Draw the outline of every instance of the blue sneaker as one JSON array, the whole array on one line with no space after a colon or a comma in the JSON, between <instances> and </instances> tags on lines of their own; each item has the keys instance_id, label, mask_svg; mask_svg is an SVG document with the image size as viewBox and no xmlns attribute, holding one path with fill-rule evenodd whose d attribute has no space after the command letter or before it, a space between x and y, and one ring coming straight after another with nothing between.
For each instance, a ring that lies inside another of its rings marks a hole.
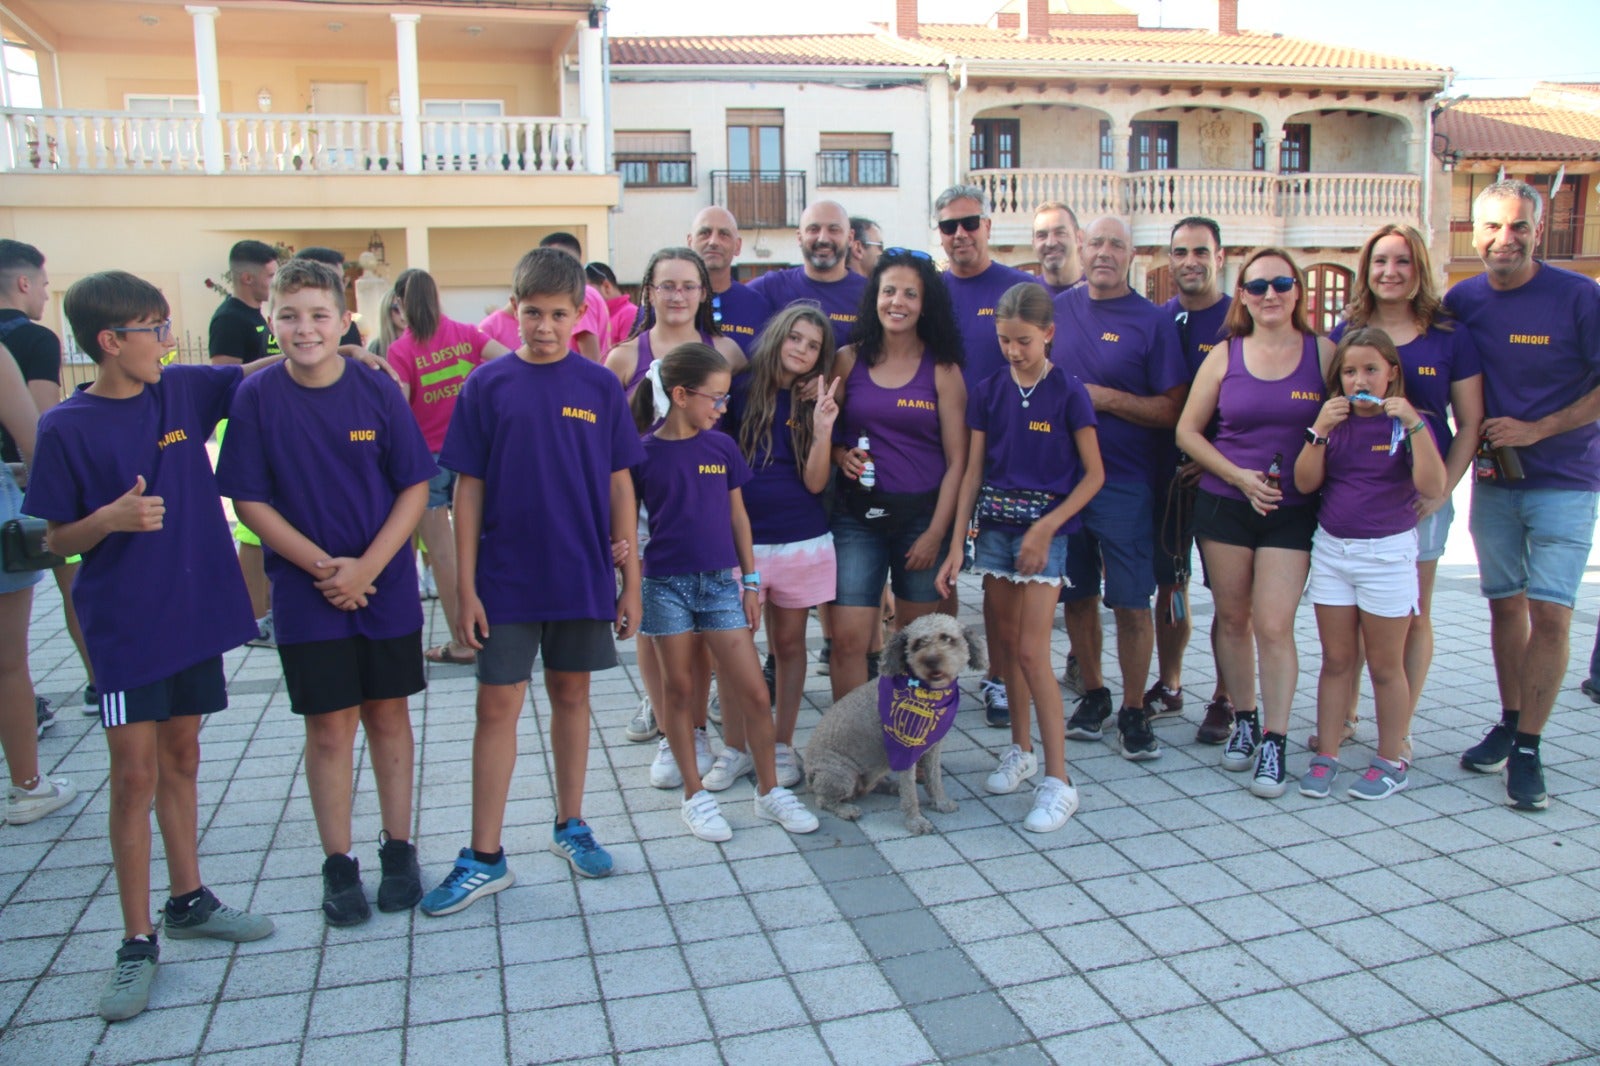
<instances>
[{"instance_id":1,"label":"blue sneaker","mask_svg":"<svg viewBox=\"0 0 1600 1066\"><path fill-rule=\"evenodd\" d=\"M514 884L515 879L508 867L503 852L498 863L488 864L477 861L471 848L462 848L452 870L439 887L429 892L421 901L420 908L426 916L443 916L461 911L480 898L503 890Z\"/></svg>"},{"instance_id":2,"label":"blue sneaker","mask_svg":"<svg viewBox=\"0 0 1600 1066\"><path fill-rule=\"evenodd\" d=\"M609 853L597 843L589 826L582 819L569 819L564 828L555 830L550 847L551 852L567 860L579 875L592 878L609 876L613 870L613 860Z\"/></svg>"}]
</instances>

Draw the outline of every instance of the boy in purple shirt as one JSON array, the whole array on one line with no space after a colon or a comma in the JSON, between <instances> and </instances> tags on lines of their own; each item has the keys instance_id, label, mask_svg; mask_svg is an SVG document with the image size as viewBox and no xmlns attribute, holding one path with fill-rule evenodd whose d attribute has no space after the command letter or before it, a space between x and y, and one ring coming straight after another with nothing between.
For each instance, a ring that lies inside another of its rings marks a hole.
<instances>
[{"instance_id":1,"label":"boy in purple shirt","mask_svg":"<svg viewBox=\"0 0 1600 1066\"><path fill-rule=\"evenodd\" d=\"M287 360L241 385L233 404L228 446L218 464L218 484L268 550L264 565L270 578L278 650L293 711L305 719L307 785L324 853L322 913L330 926L352 926L371 917L356 858L351 854L352 748L358 723L366 732L382 818L378 906L384 913L410 909L422 896L419 865L410 837L413 742L407 698L425 687L414 554L407 550L436 467L403 394L387 380L347 367L339 352L339 338L349 322L341 276L327 265L297 258L280 269L273 281L269 321Z\"/></svg>"},{"instance_id":2,"label":"boy in purple shirt","mask_svg":"<svg viewBox=\"0 0 1600 1066\"><path fill-rule=\"evenodd\" d=\"M204 442L227 410L242 377L274 362L266 359L245 367L162 367L173 336L168 303L157 288L125 272L105 272L82 278L67 291L63 307L77 341L98 365L97 378L42 417L24 512L47 520L52 549L85 557L72 591L100 692L101 717L110 757L110 839L125 936L98 1005L101 1017L112 1021L134 1017L146 1006L160 951L149 911L152 803L158 809L171 894L163 909L164 931L173 939L208 937L241 943L271 935L273 922L221 904L199 878L196 832L200 717L227 707L221 655L255 635L254 622Z\"/></svg>"},{"instance_id":3,"label":"boy in purple shirt","mask_svg":"<svg viewBox=\"0 0 1600 1066\"><path fill-rule=\"evenodd\" d=\"M607 876L613 863L580 815L589 742L589 674L617 665L611 629L623 640L635 634L641 615L639 563L635 552L623 559L621 592L616 591L611 543L636 544L637 507L629 469L644 456L619 383L613 372L569 352L571 333L584 302L583 265L564 251L542 247L523 256L512 278L523 343L512 355L483 366L466 381L448 431L439 463L459 474L455 508L459 577L459 640L478 651L472 838L443 883L423 898L421 910L432 917L453 913L514 883L501 843L504 813L516 759L518 721L536 654L544 660L556 788L556 820L550 849L585 877Z\"/></svg>"}]
</instances>

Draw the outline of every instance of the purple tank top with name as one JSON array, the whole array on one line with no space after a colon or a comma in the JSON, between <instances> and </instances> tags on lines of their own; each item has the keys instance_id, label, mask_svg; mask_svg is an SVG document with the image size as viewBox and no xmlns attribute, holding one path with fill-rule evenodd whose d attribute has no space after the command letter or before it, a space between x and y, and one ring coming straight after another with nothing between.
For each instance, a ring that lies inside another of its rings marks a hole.
<instances>
[{"instance_id":1,"label":"purple tank top with name","mask_svg":"<svg viewBox=\"0 0 1600 1066\"><path fill-rule=\"evenodd\" d=\"M846 385L846 397L841 419L843 443L852 448L863 433L867 435L876 473L876 486L880 491L896 493L921 493L937 489L945 473L935 376L935 360L925 352L911 381L898 388L883 388L873 381L865 361L856 361Z\"/></svg>"},{"instance_id":2,"label":"purple tank top with name","mask_svg":"<svg viewBox=\"0 0 1600 1066\"><path fill-rule=\"evenodd\" d=\"M648 330L644 330L638 336L638 355L635 370L624 388L625 395L630 401L639 384L643 379L654 359ZM712 335L701 331L700 337L703 344L714 347Z\"/></svg>"},{"instance_id":3,"label":"purple tank top with name","mask_svg":"<svg viewBox=\"0 0 1600 1066\"><path fill-rule=\"evenodd\" d=\"M1217 405L1218 431L1213 445L1230 461L1244 470L1266 471L1276 453L1280 455L1284 507L1309 502L1293 485L1293 465L1305 440L1304 429L1313 423L1325 399L1316 337L1305 335L1299 363L1287 377L1269 381L1258 378L1245 367L1241 337L1229 338L1228 366L1220 386ZM1201 476L1200 487L1209 493L1243 501L1243 494L1208 471Z\"/></svg>"}]
</instances>

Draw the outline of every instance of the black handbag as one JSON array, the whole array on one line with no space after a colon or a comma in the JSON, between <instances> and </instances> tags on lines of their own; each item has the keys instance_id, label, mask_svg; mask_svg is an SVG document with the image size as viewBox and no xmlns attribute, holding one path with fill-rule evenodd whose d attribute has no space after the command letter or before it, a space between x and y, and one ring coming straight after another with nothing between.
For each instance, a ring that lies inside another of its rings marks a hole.
<instances>
[{"instance_id":1,"label":"black handbag","mask_svg":"<svg viewBox=\"0 0 1600 1066\"><path fill-rule=\"evenodd\" d=\"M891 493L876 489L866 490L847 482L840 492L844 506L851 515L874 531L887 535L893 535L914 519L930 514L937 503L938 489L920 493Z\"/></svg>"},{"instance_id":2,"label":"black handbag","mask_svg":"<svg viewBox=\"0 0 1600 1066\"><path fill-rule=\"evenodd\" d=\"M981 486L975 509L975 517L982 524L992 524L1008 526L1029 526L1058 505L1063 498L1054 493L1042 490L1002 489L986 483Z\"/></svg>"},{"instance_id":3,"label":"black handbag","mask_svg":"<svg viewBox=\"0 0 1600 1066\"><path fill-rule=\"evenodd\" d=\"M65 558L50 551L46 544L47 522L41 518L19 517L6 521L0 528L0 568L6 573L17 573L52 569L65 564Z\"/></svg>"}]
</instances>

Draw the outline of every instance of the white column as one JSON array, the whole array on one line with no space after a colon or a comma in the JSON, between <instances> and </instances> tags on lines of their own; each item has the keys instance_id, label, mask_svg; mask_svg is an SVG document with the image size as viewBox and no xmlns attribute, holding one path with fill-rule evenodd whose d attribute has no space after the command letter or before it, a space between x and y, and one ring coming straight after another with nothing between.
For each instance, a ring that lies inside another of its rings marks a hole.
<instances>
[{"instance_id":1,"label":"white column","mask_svg":"<svg viewBox=\"0 0 1600 1066\"><path fill-rule=\"evenodd\" d=\"M412 13L395 13L390 16L396 27L396 35L402 141L402 165L407 174L419 174L423 164L417 36L417 27L421 15Z\"/></svg>"},{"instance_id":2,"label":"white column","mask_svg":"<svg viewBox=\"0 0 1600 1066\"><path fill-rule=\"evenodd\" d=\"M423 270L428 270L430 266L430 229L424 225L407 225L405 230L406 236L406 267Z\"/></svg>"},{"instance_id":3,"label":"white column","mask_svg":"<svg viewBox=\"0 0 1600 1066\"><path fill-rule=\"evenodd\" d=\"M199 103L201 115L201 144L204 169L209 174L221 174L224 170L223 142L220 115L220 91L215 22L220 12L216 6L191 6L185 8L193 21Z\"/></svg>"},{"instance_id":4,"label":"white column","mask_svg":"<svg viewBox=\"0 0 1600 1066\"><path fill-rule=\"evenodd\" d=\"M606 172L606 122L604 80L602 61L603 31L583 25L579 31L579 60L580 112L585 124L583 141L584 171L593 174L601 174Z\"/></svg>"}]
</instances>

